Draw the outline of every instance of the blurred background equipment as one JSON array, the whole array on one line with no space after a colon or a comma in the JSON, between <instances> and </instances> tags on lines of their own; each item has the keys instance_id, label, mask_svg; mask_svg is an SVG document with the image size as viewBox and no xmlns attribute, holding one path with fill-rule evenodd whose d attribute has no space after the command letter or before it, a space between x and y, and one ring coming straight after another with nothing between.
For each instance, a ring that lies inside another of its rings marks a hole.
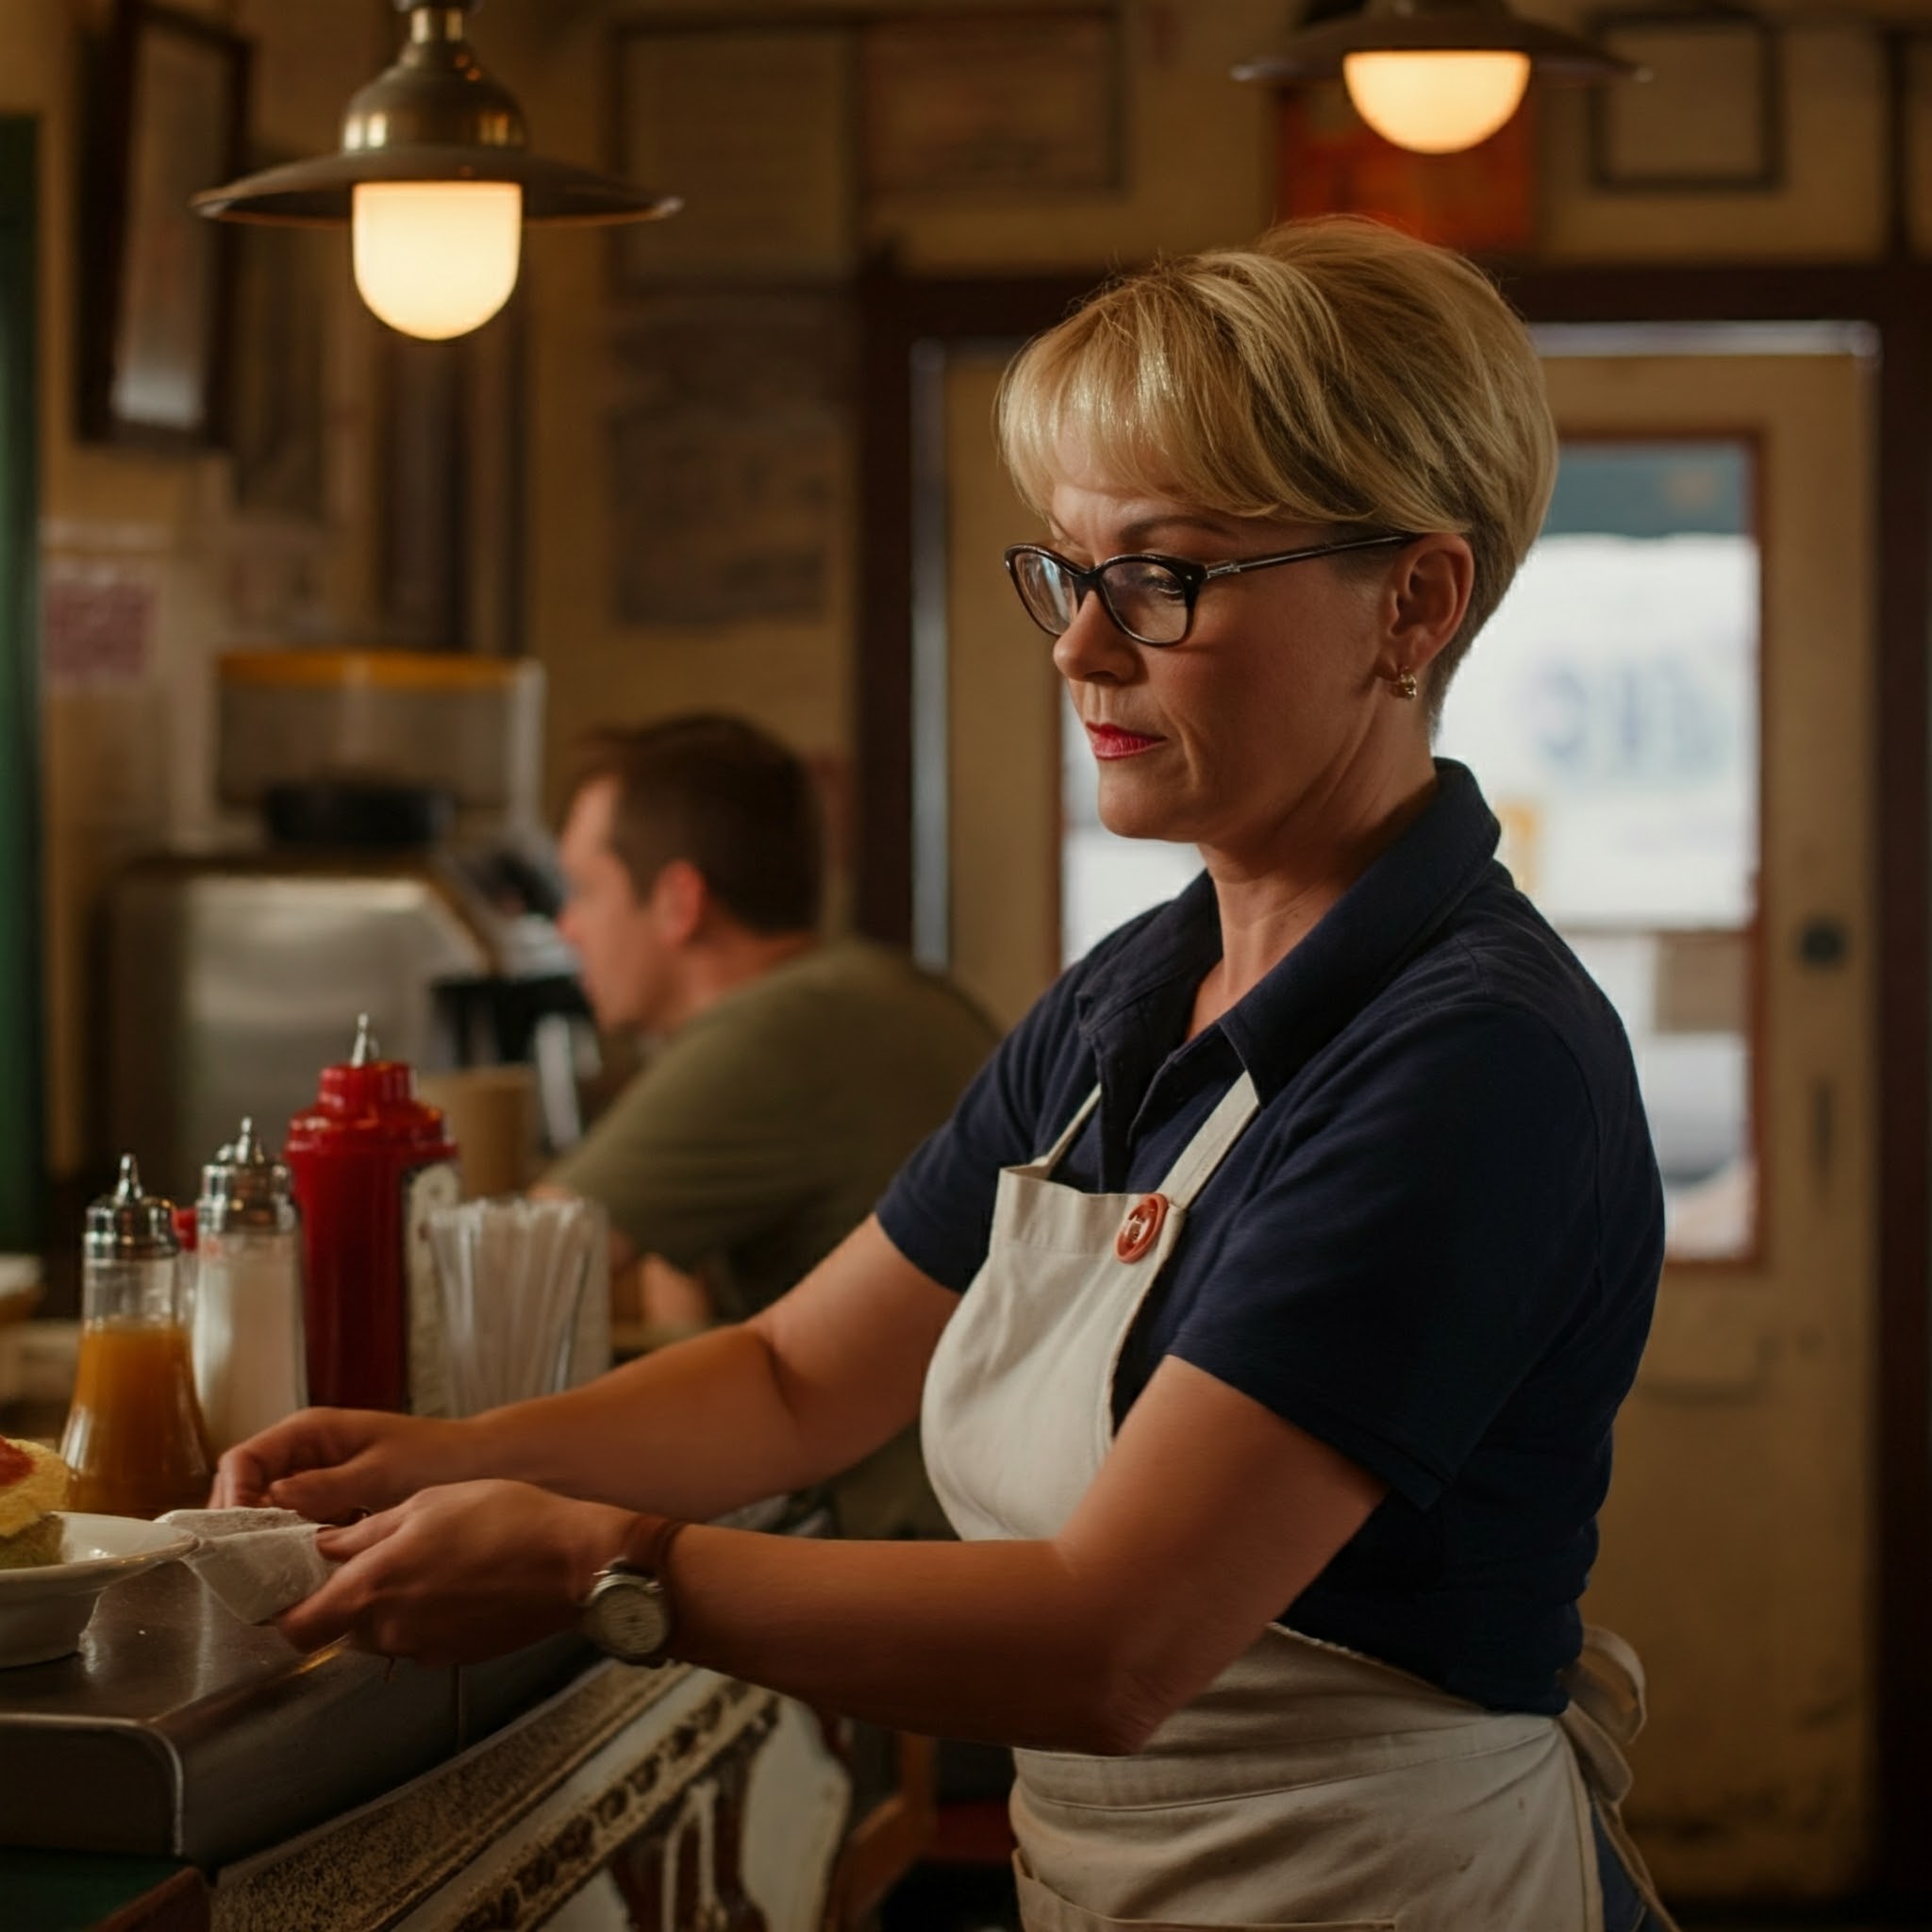
<instances>
[{"instance_id":1,"label":"blurred background equipment","mask_svg":"<svg viewBox=\"0 0 1932 1932\"><path fill-rule=\"evenodd\" d=\"M541 1101L541 1140L553 1152L575 1141L575 1028L589 1032L572 955L553 924L562 891L538 815L544 674L537 662L402 651L230 654L221 663L218 785L224 804L258 810L263 836L246 848L141 858L118 874L107 893L105 1112L111 1140L133 1149L158 1185L187 1195L208 1148L225 1143L237 1118L251 1114L271 1147L312 1096L315 1067L337 1058L353 1015L364 1011L396 1057L426 1071L527 1064Z\"/></svg>"}]
</instances>

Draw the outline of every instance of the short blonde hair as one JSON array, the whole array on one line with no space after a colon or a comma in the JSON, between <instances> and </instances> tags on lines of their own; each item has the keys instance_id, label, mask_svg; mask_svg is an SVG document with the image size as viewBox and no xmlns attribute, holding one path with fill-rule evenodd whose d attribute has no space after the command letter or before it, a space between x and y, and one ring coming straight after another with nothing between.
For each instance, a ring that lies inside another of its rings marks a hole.
<instances>
[{"instance_id":1,"label":"short blonde hair","mask_svg":"<svg viewBox=\"0 0 1932 1932\"><path fill-rule=\"evenodd\" d=\"M1303 521L1364 531L1456 532L1471 543L1475 577L1468 616L1428 675L1430 710L1439 710L1448 677L1505 592L1541 524L1556 474L1556 440L1540 363L1525 328L1487 277L1464 258L1359 217L1333 217L1277 225L1249 249L1219 249L1159 263L1118 279L1020 353L1000 389L997 430L1019 491L1043 516L1061 468L1061 440L1071 435L1121 487L1171 497L1221 516Z\"/></svg>"}]
</instances>

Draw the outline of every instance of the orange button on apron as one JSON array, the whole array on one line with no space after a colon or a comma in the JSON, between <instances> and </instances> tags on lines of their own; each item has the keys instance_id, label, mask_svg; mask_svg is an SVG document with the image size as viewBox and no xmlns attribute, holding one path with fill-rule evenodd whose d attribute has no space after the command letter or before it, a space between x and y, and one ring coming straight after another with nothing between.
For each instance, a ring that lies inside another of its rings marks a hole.
<instances>
[{"instance_id":1,"label":"orange button on apron","mask_svg":"<svg viewBox=\"0 0 1932 1932\"><path fill-rule=\"evenodd\" d=\"M1170 1205L1166 1196L1158 1191L1142 1196L1128 1212L1116 1239L1116 1255L1120 1260L1130 1263L1138 1260L1155 1245L1166 1219Z\"/></svg>"}]
</instances>

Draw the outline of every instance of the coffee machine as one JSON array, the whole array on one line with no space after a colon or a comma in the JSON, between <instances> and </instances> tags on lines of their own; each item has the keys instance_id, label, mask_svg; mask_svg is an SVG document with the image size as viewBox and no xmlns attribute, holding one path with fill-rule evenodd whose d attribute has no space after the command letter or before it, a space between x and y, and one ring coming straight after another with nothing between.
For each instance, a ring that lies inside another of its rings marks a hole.
<instances>
[{"instance_id":1,"label":"coffee machine","mask_svg":"<svg viewBox=\"0 0 1932 1932\"><path fill-rule=\"evenodd\" d=\"M218 791L223 803L256 814L258 835L225 852L145 857L120 872L107 893L103 1121L110 1146L134 1152L155 1186L190 1199L197 1169L248 1114L272 1146L313 1096L318 1067L341 1058L358 1014L367 1013L388 1054L426 1072L526 1063L533 1072L542 1151L558 1153L577 1138L576 1071L594 1041L571 955L556 927L561 885L540 815L543 673L535 661L396 651L288 651L230 654L219 662Z\"/></svg>"}]
</instances>

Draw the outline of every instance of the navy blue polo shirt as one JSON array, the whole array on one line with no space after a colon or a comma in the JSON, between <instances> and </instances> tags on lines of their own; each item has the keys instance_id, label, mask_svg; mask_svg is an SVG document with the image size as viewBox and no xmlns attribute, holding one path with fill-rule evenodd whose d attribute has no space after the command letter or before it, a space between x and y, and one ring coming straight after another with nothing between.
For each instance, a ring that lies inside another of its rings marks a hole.
<instances>
[{"instance_id":1,"label":"navy blue polo shirt","mask_svg":"<svg viewBox=\"0 0 1932 1932\"><path fill-rule=\"evenodd\" d=\"M1557 1677L1581 1645L1577 1607L1596 1549L1595 1517L1609 1483L1612 1418L1636 1374L1664 1251L1661 1191L1627 1040L1607 1000L1493 858L1499 829L1467 770L1444 759L1431 803L1291 952L1217 1023L1186 1039L1194 991L1222 949L1209 879L1110 935L1051 987L978 1075L951 1120L908 1161L877 1211L894 1247L938 1282L964 1291L985 1257L998 1171L1046 1151L1098 1080L1102 1101L1055 1176L1086 1191L1152 1191L1243 1068L1255 1080L1261 1109L1207 1184L1131 1331L1112 1391L1118 1420L1171 1353L1243 1391L1384 1480L1390 1494L1284 1617L1296 1630L1380 1657L1487 1707L1556 1713L1566 1702Z\"/></svg>"}]
</instances>

